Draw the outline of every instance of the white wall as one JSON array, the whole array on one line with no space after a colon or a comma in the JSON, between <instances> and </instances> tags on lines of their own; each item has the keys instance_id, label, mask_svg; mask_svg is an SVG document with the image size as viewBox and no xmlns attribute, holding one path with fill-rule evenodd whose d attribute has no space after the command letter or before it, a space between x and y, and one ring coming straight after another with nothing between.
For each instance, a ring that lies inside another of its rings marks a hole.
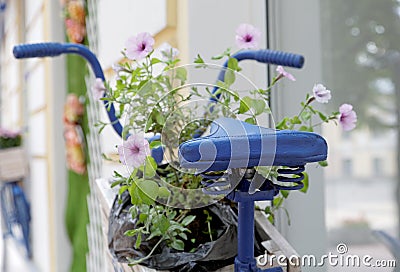
<instances>
[{"instance_id":1,"label":"white wall","mask_svg":"<svg viewBox=\"0 0 400 272\"><path fill-rule=\"evenodd\" d=\"M217 1L209 0L204 0L200 1L187 1L187 32L188 50L187 55L188 61L192 62L199 52L205 61L222 65L224 63L211 61L211 57L220 54L225 51L228 47L232 47L232 52L238 50L235 43L236 28L242 23L248 23L252 24L261 30L262 34L260 48L265 48L266 44L266 39L265 35L266 31L266 12L265 1L253 0L248 1L234 0L221 0ZM243 69L242 73L246 76L257 86L261 88L266 86L267 75L265 65L254 62L242 62ZM212 78L211 82L216 79Z\"/></svg>"},{"instance_id":2,"label":"white wall","mask_svg":"<svg viewBox=\"0 0 400 272\"><path fill-rule=\"evenodd\" d=\"M111 0L99 0L97 4L98 6L98 18L99 48L98 57L104 68L109 68L114 63L121 59L121 51L125 45L125 41L131 36L141 32L148 32L154 35L159 31L165 27L166 19L166 0L119 0L118 2Z\"/></svg>"}]
</instances>

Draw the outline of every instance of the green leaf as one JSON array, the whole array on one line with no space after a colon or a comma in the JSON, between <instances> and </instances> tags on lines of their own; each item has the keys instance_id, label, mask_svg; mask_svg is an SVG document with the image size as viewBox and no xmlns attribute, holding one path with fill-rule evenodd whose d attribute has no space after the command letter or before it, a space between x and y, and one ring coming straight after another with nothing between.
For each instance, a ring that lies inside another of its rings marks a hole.
<instances>
[{"instance_id":1,"label":"green leaf","mask_svg":"<svg viewBox=\"0 0 400 272\"><path fill-rule=\"evenodd\" d=\"M155 176L157 168L157 164L153 157L151 156L147 156L145 160L144 169L144 177L149 178L151 178Z\"/></svg>"},{"instance_id":2,"label":"green leaf","mask_svg":"<svg viewBox=\"0 0 400 272\"><path fill-rule=\"evenodd\" d=\"M152 58L151 61L151 65L153 65L161 62L161 60L157 58Z\"/></svg>"},{"instance_id":3,"label":"green leaf","mask_svg":"<svg viewBox=\"0 0 400 272\"><path fill-rule=\"evenodd\" d=\"M289 191L285 190L281 190L280 193L281 191L282 196L286 199L289 195Z\"/></svg>"},{"instance_id":4,"label":"green leaf","mask_svg":"<svg viewBox=\"0 0 400 272\"><path fill-rule=\"evenodd\" d=\"M135 247L137 249L140 247L142 239L142 235L139 233L136 238Z\"/></svg>"},{"instance_id":5,"label":"green leaf","mask_svg":"<svg viewBox=\"0 0 400 272\"><path fill-rule=\"evenodd\" d=\"M300 117L301 117L302 120L306 121L310 120L312 115L311 114L309 111L303 111Z\"/></svg>"},{"instance_id":6,"label":"green leaf","mask_svg":"<svg viewBox=\"0 0 400 272\"><path fill-rule=\"evenodd\" d=\"M124 235L127 236L131 237L137 234L138 231L136 230L129 230L125 231Z\"/></svg>"},{"instance_id":7,"label":"green leaf","mask_svg":"<svg viewBox=\"0 0 400 272\"><path fill-rule=\"evenodd\" d=\"M160 230L158 229L154 229L156 230L151 231L150 235L148 236L146 240L150 240L155 237L158 236L162 236L162 234Z\"/></svg>"},{"instance_id":8,"label":"green leaf","mask_svg":"<svg viewBox=\"0 0 400 272\"><path fill-rule=\"evenodd\" d=\"M265 213L267 214L271 214L272 212L271 207L270 206L266 206L264 210Z\"/></svg>"},{"instance_id":9,"label":"green leaf","mask_svg":"<svg viewBox=\"0 0 400 272\"><path fill-rule=\"evenodd\" d=\"M295 116L291 119L290 120L291 124L301 124L302 123L298 116Z\"/></svg>"},{"instance_id":10,"label":"green leaf","mask_svg":"<svg viewBox=\"0 0 400 272\"><path fill-rule=\"evenodd\" d=\"M252 102L252 107L255 111L255 115L259 115L263 113L266 106L266 104L264 100L259 100L253 99Z\"/></svg>"},{"instance_id":11,"label":"green leaf","mask_svg":"<svg viewBox=\"0 0 400 272\"><path fill-rule=\"evenodd\" d=\"M247 96L246 96L242 98L240 102L239 113L239 114L246 113L250 109L252 102L252 98L251 98Z\"/></svg>"},{"instance_id":12,"label":"green leaf","mask_svg":"<svg viewBox=\"0 0 400 272\"><path fill-rule=\"evenodd\" d=\"M182 67L178 67L177 69L176 67L176 78L180 79L183 83L184 80L185 82L187 78L187 71L186 69Z\"/></svg>"},{"instance_id":13,"label":"green leaf","mask_svg":"<svg viewBox=\"0 0 400 272\"><path fill-rule=\"evenodd\" d=\"M165 117L161 114L158 112L157 111L156 117L155 115L157 123L162 126L165 124Z\"/></svg>"},{"instance_id":14,"label":"green leaf","mask_svg":"<svg viewBox=\"0 0 400 272\"><path fill-rule=\"evenodd\" d=\"M230 58L229 57L227 66L230 70L231 69L235 71L240 71L239 65L238 64L238 60L234 58Z\"/></svg>"},{"instance_id":15,"label":"green leaf","mask_svg":"<svg viewBox=\"0 0 400 272\"><path fill-rule=\"evenodd\" d=\"M184 250L184 242L181 240L177 239L173 241L171 241L173 242L169 245L173 248L177 250L181 250L180 251Z\"/></svg>"},{"instance_id":16,"label":"green leaf","mask_svg":"<svg viewBox=\"0 0 400 272\"><path fill-rule=\"evenodd\" d=\"M144 203L149 205L153 204L158 195L159 188L157 183L151 180L140 180L142 181L138 182L138 187L139 191L138 193L140 198L143 202Z\"/></svg>"},{"instance_id":17,"label":"green leaf","mask_svg":"<svg viewBox=\"0 0 400 272\"><path fill-rule=\"evenodd\" d=\"M152 141L149 145L150 149L154 149L158 148L162 146L162 144L160 140L156 140Z\"/></svg>"},{"instance_id":18,"label":"green leaf","mask_svg":"<svg viewBox=\"0 0 400 272\"><path fill-rule=\"evenodd\" d=\"M153 125L152 118L148 118L146 122L146 123L145 127L144 132L148 132L152 125Z\"/></svg>"},{"instance_id":19,"label":"green leaf","mask_svg":"<svg viewBox=\"0 0 400 272\"><path fill-rule=\"evenodd\" d=\"M162 198L168 198L171 194L169 190L167 188L163 187L159 187L158 196Z\"/></svg>"},{"instance_id":20,"label":"green leaf","mask_svg":"<svg viewBox=\"0 0 400 272\"><path fill-rule=\"evenodd\" d=\"M194 63L199 64L204 64L205 62L204 61L199 54L198 54L194 61Z\"/></svg>"},{"instance_id":21,"label":"green leaf","mask_svg":"<svg viewBox=\"0 0 400 272\"><path fill-rule=\"evenodd\" d=\"M118 112L119 118L124 112L125 106L126 105L121 103L119 106L119 114Z\"/></svg>"},{"instance_id":22,"label":"green leaf","mask_svg":"<svg viewBox=\"0 0 400 272\"><path fill-rule=\"evenodd\" d=\"M116 180L118 181L114 181L111 185L111 188L115 188L114 187L119 185L124 182L120 180Z\"/></svg>"},{"instance_id":23,"label":"green leaf","mask_svg":"<svg viewBox=\"0 0 400 272\"><path fill-rule=\"evenodd\" d=\"M309 128L306 126L301 126L299 129L299 131L309 131Z\"/></svg>"},{"instance_id":24,"label":"green leaf","mask_svg":"<svg viewBox=\"0 0 400 272\"><path fill-rule=\"evenodd\" d=\"M320 118L323 122L327 122L328 121L328 117L323 114L324 113L318 112L318 114Z\"/></svg>"},{"instance_id":25,"label":"green leaf","mask_svg":"<svg viewBox=\"0 0 400 272\"><path fill-rule=\"evenodd\" d=\"M287 123L289 119L290 118L286 117L280 121L276 126L276 129L286 129L288 128Z\"/></svg>"},{"instance_id":26,"label":"green leaf","mask_svg":"<svg viewBox=\"0 0 400 272\"><path fill-rule=\"evenodd\" d=\"M188 216L187 216L183 219L182 224L184 226L188 226L195 218L195 216L194 215L190 215Z\"/></svg>"},{"instance_id":27,"label":"green leaf","mask_svg":"<svg viewBox=\"0 0 400 272\"><path fill-rule=\"evenodd\" d=\"M224 80L224 81L228 86L232 85L235 81L236 79L235 74L233 70L227 69L225 73Z\"/></svg>"},{"instance_id":28,"label":"green leaf","mask_svg":"<svg viewBox=\"0 0 400 272\"><path fill-rule=\"evenodd\" d=\"M186 233L181 232L181 233L178 234L182 239L187 240L187 236Z\"/></svg>"},{"instance_id":29,"label":"green leaf","mask_svg":"<svg viewBox=\"0 0 400 272\"><path fill-rule=\"evenodd\" d=\"M222 59L225 55L223 54L218 55L214 56L210 59L214 60L218 60Z\"/></svg>"},{"instance_id":30,"label":"green leaf","mask_svg":"<svg viewBox=\"0 0 400 272\"><path fill-rule=\"evenodd\" d=\"M212 60L219 60L226 56L228 56L229 58L230 54L231 48L227 48L229 49L225 50L225 52L223 52L223 53L212 57Z\"/></svg>"},{"instance_id":31,"label":"green leaf","mask_svg":"<svg viewBox=\"0 0 400 272\"><path fill-rule=\"evenodd\" d=\"M283 198L281 197L275 197L273 201L273 206L277 208L279 208L283 202Z\"/></svg>"},{"instance_id":32,"label":"green leaf","mask_svg":"<svg viewBox=\"0 0 400 272\"><path fill-rule=\"evenodd\" d=\"M138 223L142 223L146 222L147 218L149 217L148 214L144 213L142 213L139 215L139 219Z\"/></svg>"},{"instance_id":33,"label":"green leaf","mask_svg":"<svg viewBox=\"0 0 400 272\"><path fill-rule=\"evenodd\" d=\"M328 162L325 160L326 161L322 161L318 162L319 165L323 167L327 167L328 166Z\"/></svg>"},{"instance_id":34,"label":"green leaf","mask_svg":"<svg viewBox=\"0 0 400 272\"><path fill-rule=\"evenodd\" d=\"M156 221L157 225L163 235L164 234L168 231L169 227L170 229L171 224L168 218L164 215L160 215L157 219Z\"/></svg>"},{"instance_id":35,"label":"green leaf","mask_svg":"<svg viewBox=\"0 0 400 272\"><path fill-rule=\"evenodd\" d=\"M123 187L122 185L119 189L119 195L122 195L123 192L129 189L129 186L125 185Z\"/></svg>"},{"instance_id":36,"label":"green leaf","mask_svg":"<svg viewBox=\"0 0 400 272\"><path fill-rule=\"evenodd\" d=\"M304 178L302 182L303 182L304 186L300 191L300 192L307 193L309 186L309 177L307 173L305 172L303 172Z\"/></svg>"},{"instance_id":37,"label":"green leaf","mask_svg":"<svg viewBox=\"0 0 400 272\"><path fill-rule=\"evenodd\" d=\"M256 123L253 117L251 117L244 120L246 121L244 122L255 125Z\"/></svg>"},{"instance_id":38,"label":"green leaf","mask_svg":"<svg viewBox=\"0 0 400 272\"><path fill-rule=\"evenodd\" d=\"M129 193L131 197L131 203L134 205L138 205L142 204L142 198L140 194L140 190L139 190L137 185L137 181L134 181L129 188Z\"/></svg>"}]
</instances>

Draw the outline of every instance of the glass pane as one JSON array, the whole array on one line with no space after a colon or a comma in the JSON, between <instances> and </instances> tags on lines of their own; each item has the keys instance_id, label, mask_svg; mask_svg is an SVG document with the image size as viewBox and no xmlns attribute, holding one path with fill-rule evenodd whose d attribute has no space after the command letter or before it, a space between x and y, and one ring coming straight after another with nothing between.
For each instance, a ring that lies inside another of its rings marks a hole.
<instances>
[{"instance_id":1,"label":"glass pane","mask_svg":"<svg viewBox=\"0 0 400 272\"><path fill-rule=\"evenodd\" d=\"M334 125L324 127L323 132L329 144L329 167L325 169L326 181L326 218L330 251L336 253L336 246L340 243L345 243L349 249L349 253L363 256L367 254L375 259L393 259L388 250L372 233L373 230L383 230L398 239L399 197L399 160L398 130L399 126L400 86L400 1L386 0L334 0L322 0L321 5L321 22L323 54L324 82L332 90L333 96L332 111L345 102L352 104L358 115L358 127L352 132L340 133ZM329 267L328 271L365 271L361 268ZM392 271L393 268L381 268L377 271Z\"/></svg>"}]
</instances>

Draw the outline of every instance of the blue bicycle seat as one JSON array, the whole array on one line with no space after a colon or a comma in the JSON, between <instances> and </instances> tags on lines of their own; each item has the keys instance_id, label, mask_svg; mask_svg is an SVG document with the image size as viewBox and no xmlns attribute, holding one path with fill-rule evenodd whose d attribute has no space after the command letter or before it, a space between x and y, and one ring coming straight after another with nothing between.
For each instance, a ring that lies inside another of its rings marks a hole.
<instances>
[{"instance_id":1,"label":"blue bicycle seat","mask_svg":"<svg viewBox=\"0 0 400 272\"><path fill-rule=\"evenodd\" d=\"M203 137L192 139L181 144L179 148L179 157L181 166L185 168L191 168L196 169L200 173L212 171L223 171L227 169L238 168L245 168L257 166L301 166L307 163L326 160L327 156L327 145L325 140L320 135L309 132L272 129L250 124L242 121L229 118L219 118L212 122L209 135Z\"/></svg>"}]
</instances>

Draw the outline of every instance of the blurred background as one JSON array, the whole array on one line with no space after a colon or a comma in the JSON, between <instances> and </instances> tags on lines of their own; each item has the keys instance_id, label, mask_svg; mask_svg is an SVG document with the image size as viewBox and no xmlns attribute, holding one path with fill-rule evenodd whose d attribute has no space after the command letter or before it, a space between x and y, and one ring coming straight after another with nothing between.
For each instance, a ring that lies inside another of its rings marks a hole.
<instances>
[{"instance_id":1,"label":"blurred background","mask_svg":"<svg viewBox=\"0 0 400 272\"><path fill-rule=\"evenodd\" d=\"M190 63L199 52L206 61L234 45L235 28L242 23L252 23L262 31L261 47L298 53L305 55L306 63L302 70L290 70L298 81L280 84L271 104L275 119L299 113L299 103L316 83L322 83L332 91L332 102L320 108L334 111L345 102L353 105L358 117L357 129L346 134L334 125L324 126L320 132L326 139L329 146L328 167L309 166L310 189L307 194L293 193L286 204L292 221L289 226L286 216L282 215L276 225L299 253L320 256L329 252L337 253L336 246L345 242L351 254L370 255L375 259L394 259L389 250L372 234L372 230L382 230L399 239L400 197L400 141L399 130L400 98L400 0L335 0L291 0L269 1L211 0L195 1L173 0L66 0L62 1L46 0L0 0L0 127L22 132L24 149L29 169L21 184L30 204L30 241L33 256L28 262L25 252L11 241L7 243L9 271L26 271L21 269L10 269L15 265L36 271L106 271L94 269L107 267L104 252L108 243L102 235L103 222L95 220L100 206L92 189L95 178L110 177L114 168L118 166L103 159L102 154L113 155L120 140L108 126L100 136L94 124L100 119L105 120L105 111L86 94L94 78L79 57L64 57L18 61L13 58L12 46L22 43L47 41L80 43L86 45L97 54L109 80L113 77L112 65L121 59L120 53L127 37L146 30L156 37L156 46L168 43L179 49L182 63ZM85 112L79 124L81 144L73 152L84 166L80 167L71 166L68 145L63 137L66 127L64 107L68 94L75 94L85 106ZM245 62L243 72L256 86L265 87L274 73L275 67ZM306 267L303 271L393 271L389 268L348 268L327 266L318 268Z\"/></svg>"}]
</instances>

